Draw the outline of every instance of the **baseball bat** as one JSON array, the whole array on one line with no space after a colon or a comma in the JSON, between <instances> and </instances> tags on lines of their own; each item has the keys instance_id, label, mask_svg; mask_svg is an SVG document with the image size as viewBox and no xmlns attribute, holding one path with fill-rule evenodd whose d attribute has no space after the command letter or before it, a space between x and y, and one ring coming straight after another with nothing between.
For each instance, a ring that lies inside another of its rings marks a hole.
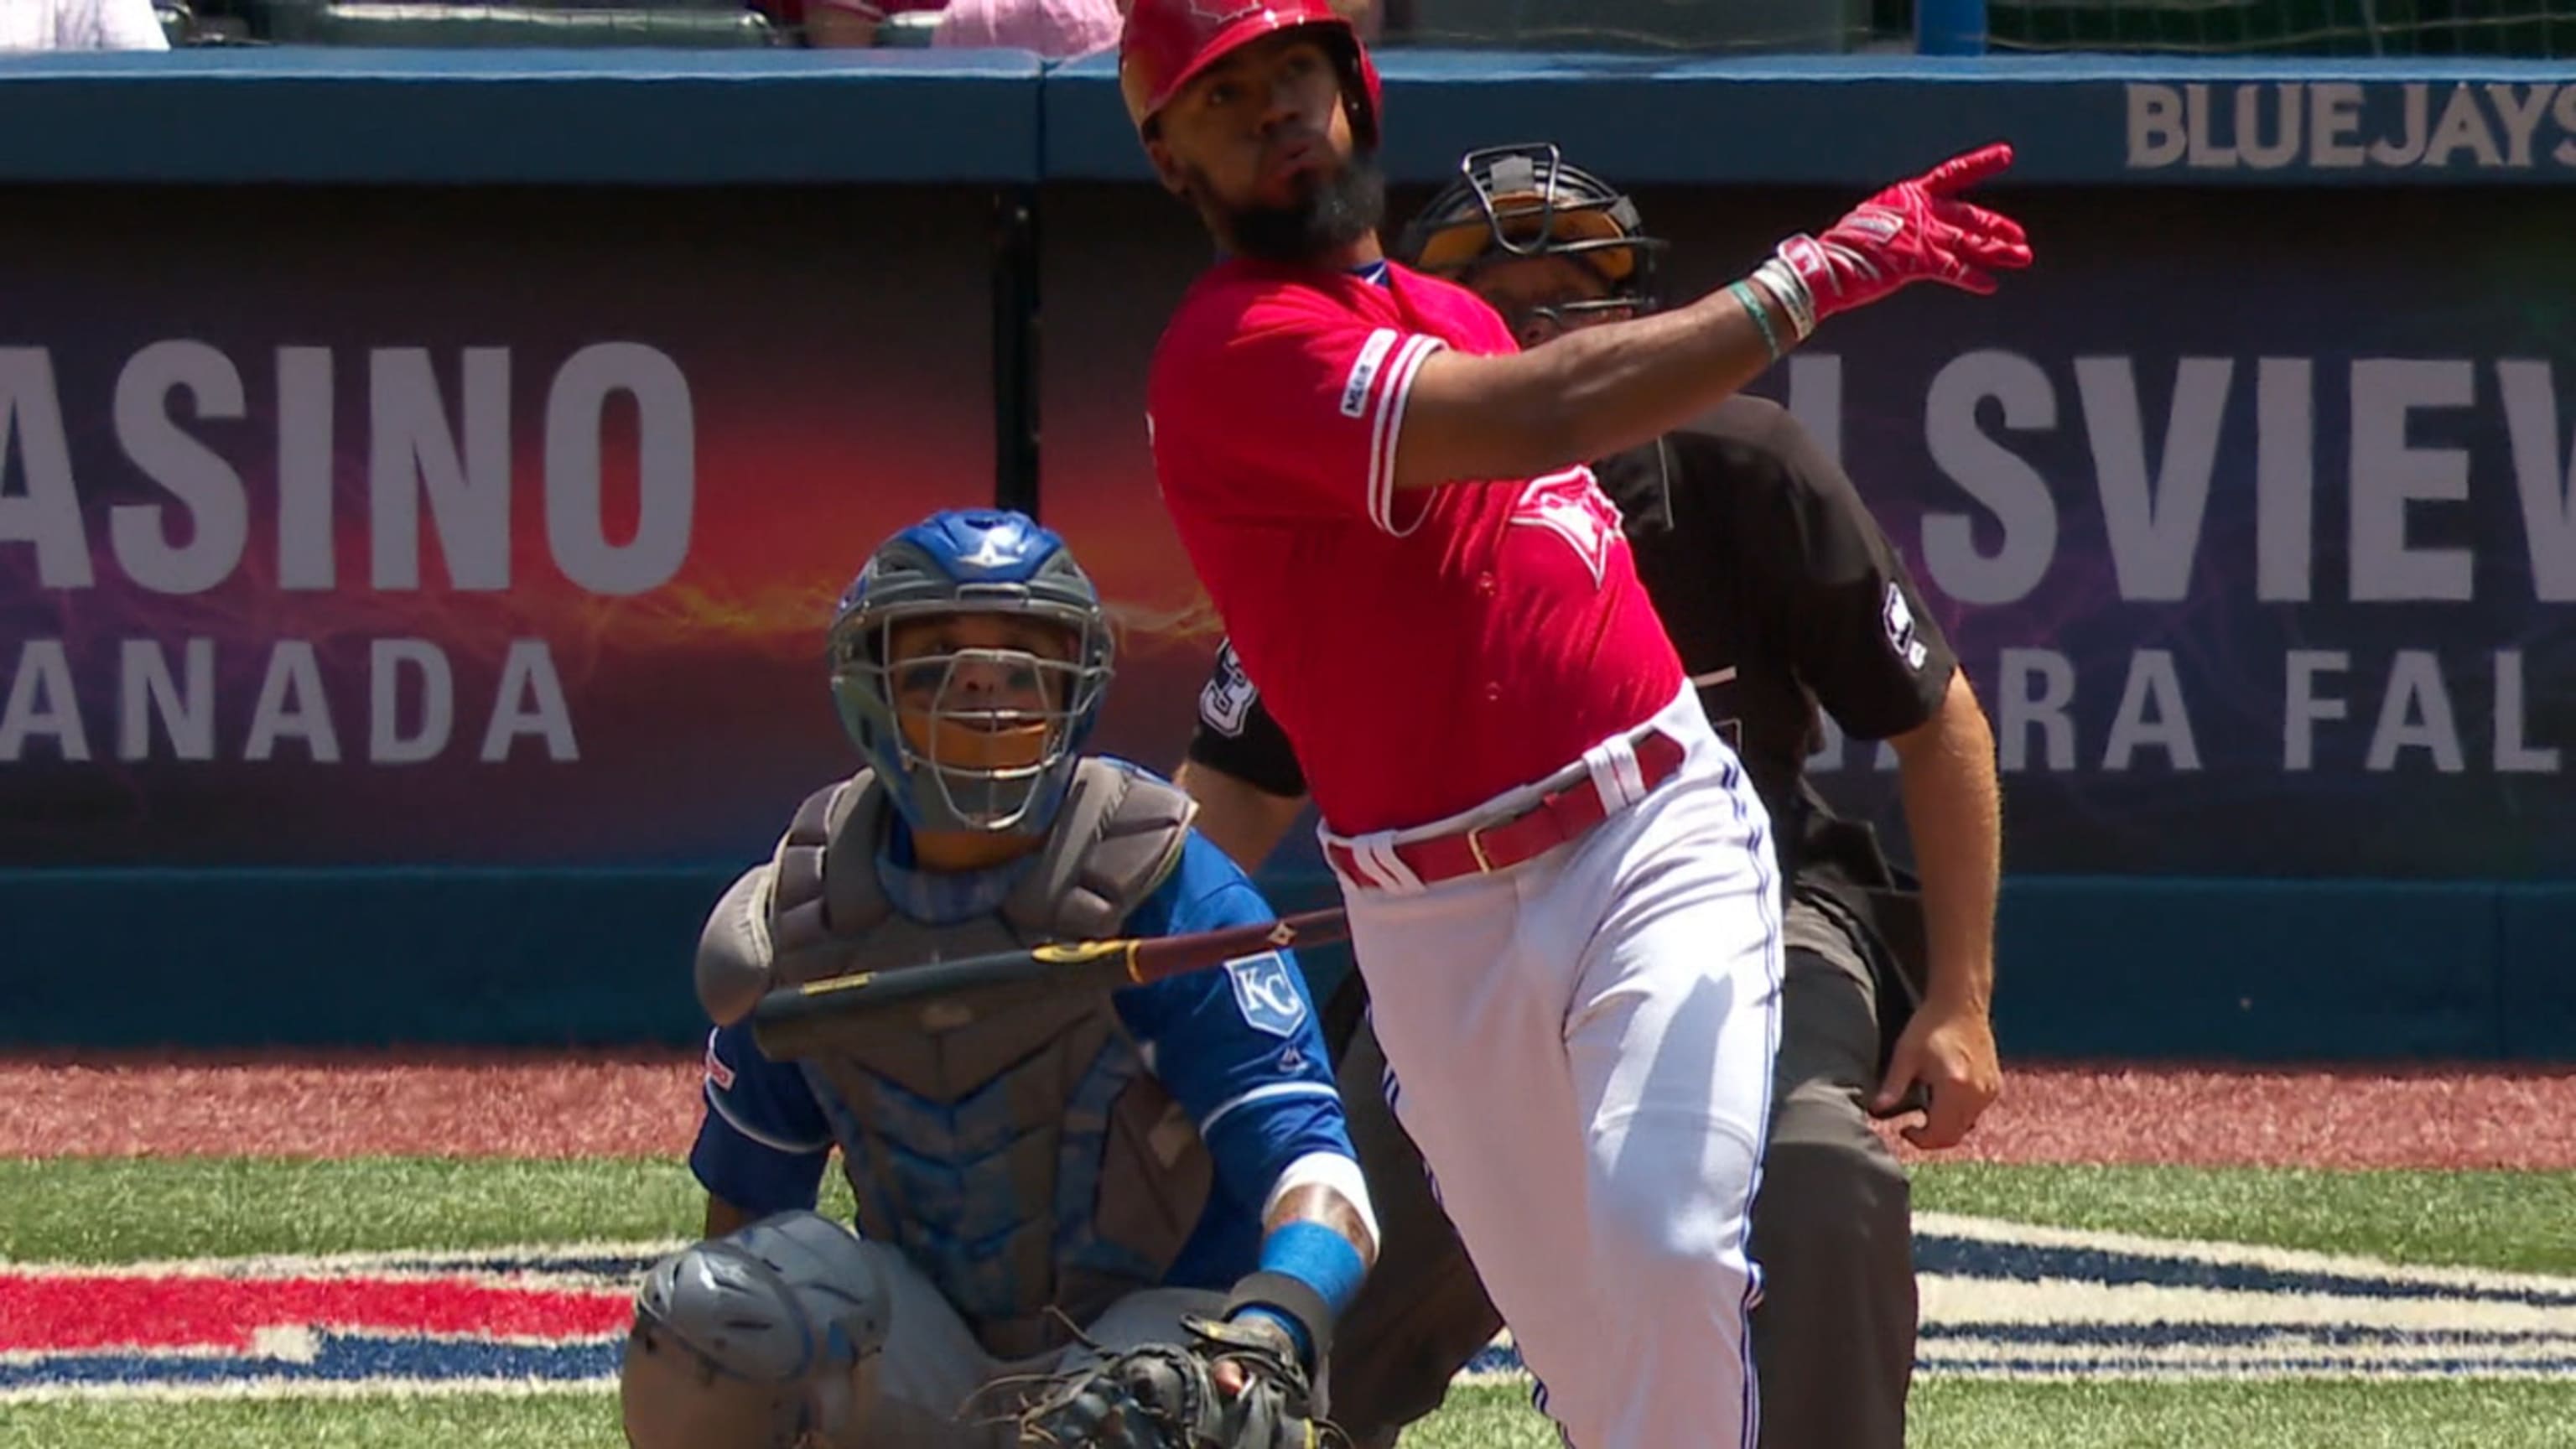
<instances>
[{"instance_id":1,"label":"baseball bat","mask_svg":"<svg viewBox=\"0 0 2576 1449\"><path fill-rule=\"evenodd\" d=\"M1346 915L1339 907L1291 915L1272 922L1166 937L1066 942L882 971L849 973L771 990L755 1006L751 1019L755 1043L775 1061L806 1055L859 1023L890 1024L911 1013L911 1024L930 1031L952 1030L993 1009L1047 996L1142 985L1217 966L1253 952L1335 942L1348 935Z\"/></svg>"}]
</instances>

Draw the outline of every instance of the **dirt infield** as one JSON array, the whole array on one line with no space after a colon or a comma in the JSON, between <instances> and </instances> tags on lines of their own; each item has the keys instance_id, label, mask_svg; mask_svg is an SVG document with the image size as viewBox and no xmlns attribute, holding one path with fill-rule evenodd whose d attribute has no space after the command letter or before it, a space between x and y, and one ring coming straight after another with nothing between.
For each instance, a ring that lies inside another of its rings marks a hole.
<instances>
[{"instance_id":1,"label":"dirt infield","mask_svg":"<svg viewBox=\"0 0 2576 1449\"><path fill-rule=\"evenodd\" d=\"M689 1055L386 1055L345 1053L263 1058L32 1057L0 1061L0 1156L239 1155L305 1157L391 1155L535 1157L676 1156L686 1152L697 1122L698 1061ZM2007 1162L2163 1163L2379 1168L2576 1170L2576 1069L2382 1069L2263 1071L2053 1065L2014 1070L2001 1101L1965 1147L1942 1157Z\"/></svg>"}]
</instances>

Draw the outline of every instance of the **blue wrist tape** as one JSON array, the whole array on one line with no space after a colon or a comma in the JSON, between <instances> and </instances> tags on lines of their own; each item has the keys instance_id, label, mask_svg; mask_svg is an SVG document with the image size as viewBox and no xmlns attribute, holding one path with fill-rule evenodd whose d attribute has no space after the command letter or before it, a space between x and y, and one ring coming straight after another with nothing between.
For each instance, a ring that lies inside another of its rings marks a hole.
<instances>
[{"instance_id":1,"label":"blue wrist tape","mask_svg":"<svg viewBox=\"0 0 2576 1449\"><path fill-rule=\"evenodd\" d=\"M1263 1304L1252 1304L1239 1309L1233 1316L1237 1318L1258 1318L1274 1323L1283 1329L1293 1341L1300 1363L1311 1367L1315 1361L1314 1347L1303 1324L1288 1312Z\"/></svg>"},{"instance_id":2,"label":"blue wrist tape","mask_svg":"<svg viewBox=\"0 0 2576 1449\"><path fill-rule=\"evenodd\" d=\"M1237 1286L1228 1316L1256 1313L1280 1323L1296 1341L1301 1356L1311 1366L1326 1347L1333 1319L1348 1308L1366 1275L1366 1265L1358 1249L1340 1233L1315 1221L1296 1221L1281 1226L1264 1239L1259 1270Z\"/></svg>"},{"instance_id":3,"label":"blue wrist tape","mask_svg":"<svg viewBox=\"0 0 2576 1449\"><path fill-rule=\"evenodd\" d=\"M1260 1268L1297 1279L1313 1288L1335 1315L1345 1311L1357 1293L1367 1269L1358 1248L1338 1231L1315 1221L1290 1221L1269 1234L1262 1245Z\"/></svg>"}]
</instances>

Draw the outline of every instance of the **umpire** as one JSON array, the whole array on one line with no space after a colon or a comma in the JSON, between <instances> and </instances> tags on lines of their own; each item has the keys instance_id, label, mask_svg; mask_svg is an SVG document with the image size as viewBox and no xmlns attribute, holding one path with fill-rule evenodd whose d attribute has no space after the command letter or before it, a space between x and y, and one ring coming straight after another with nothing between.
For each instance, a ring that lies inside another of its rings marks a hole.
<instances>
[{"instance_id":1,"label":"umpire","mask_svg":"<svg viewBox=\"0 0 2576 1449\"><path fill-rule=\"evenodd\" d=\"M1744 761L1771 815L1787 894L1783 1033L1752 1241L1763 1293L1752 1319L1763 1449L1901 1449L1918 1324L1907 1178L1870 1119L1921 1111L1902 1135L1926 1150L1959 1144L2001 1088L1988 1010L2000 832L1993 740L1987 720L1903 565L1838 465L1777 405L1739 395L1692 430L1596 463L1594 472L1623 517L1641 575L1714 724ZM1365 987L1352 972L1329 1012L1343 1095L1385 1237L1378 1265L1337 1333L1331 1370L1336 1418L1362 1446L1392 1446L1401 1427L1438 1407L1450 1380L1492 1337L1500 1323L1378 1090L1384 1062L1364 1019ZM1540 145L1475 151L1397 242L1397 259L1475 290L1499 311L1526 349L1586 324L1650 311L1662 240L1645 235L1634 201ZM1179 782L1202 803L1197 827L1249 868L1265 858L1302 812L1306 786L1290 745L1228 648L1221 650ZM1869 824L1838 819L1804 776L1822 708L1849 738L1892 743L1920 879L1886 859Z\"/></svg>"}]
</instances>

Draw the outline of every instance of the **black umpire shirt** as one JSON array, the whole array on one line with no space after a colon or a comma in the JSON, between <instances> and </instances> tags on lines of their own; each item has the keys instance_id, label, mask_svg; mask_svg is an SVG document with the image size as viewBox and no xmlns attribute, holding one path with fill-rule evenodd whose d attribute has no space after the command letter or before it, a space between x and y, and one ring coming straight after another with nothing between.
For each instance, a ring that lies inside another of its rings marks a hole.
<instances>
[{"instance_id":1,"label":"black umpire shirt","mask_svg":"<svg viewBox=\"0 0 2576 1449\"><path fill-rule=\"evenodd\" d=\"M1677 433L1594 465L1600 483L1624 519L1640 575L1712 723L1741 757L1772 819L1782 878L1800 895L1827 893L1867 920L1886 911L1867 896L1912 884L1889 866L1867 824L1838 820L1805 777L1805 760L1819 744L1818 707L1849 737L1871 742L1908 732L1932 719L1945 698L1957 662L1905 568L1846 476L1787 411L1763 399L1731 398L1698 431ZM1307 793L1295 753L1228 646L1203 690L1189 758L1285 798ZM1919 922L1879 924L1900 957L1918 954Z\"/></svg>"}]
</instances>

